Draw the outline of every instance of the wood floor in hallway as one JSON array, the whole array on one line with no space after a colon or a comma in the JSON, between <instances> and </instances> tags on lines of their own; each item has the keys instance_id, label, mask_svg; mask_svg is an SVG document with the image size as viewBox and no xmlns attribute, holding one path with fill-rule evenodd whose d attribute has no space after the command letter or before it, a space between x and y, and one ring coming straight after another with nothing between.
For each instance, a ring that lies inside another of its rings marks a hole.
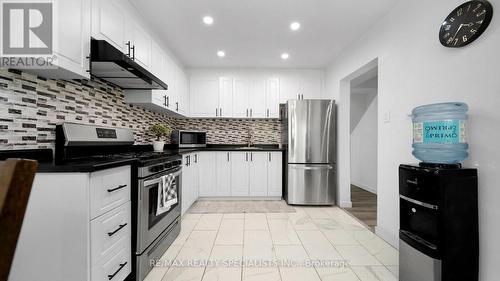
<instances>
[{"instance_id":1,"label":"wood floor in hallway","mask_svg":"<svg viewBox=\"0 0 500 281\"><path fill-rule=\"evenodd\" d=\"M345 210L368 226L373 232L377 223L377 195L373 193L367 191L355 185L351 185L351 194L352 208L345 208Z\"/></svg>"}]
</instances>

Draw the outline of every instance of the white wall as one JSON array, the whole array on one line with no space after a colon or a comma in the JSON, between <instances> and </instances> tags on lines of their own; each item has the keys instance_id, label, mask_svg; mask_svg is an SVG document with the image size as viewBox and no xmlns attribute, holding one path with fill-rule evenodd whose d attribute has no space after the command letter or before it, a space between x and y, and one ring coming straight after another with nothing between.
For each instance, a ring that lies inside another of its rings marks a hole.
<instances>
[{"instance_id":1,"label":"white wall","mask_svg":"<svg viewBox=\"0 0 500 281\"><path fill-rule=\"evenodd\" d=\"M351 95L351 148L351 168L350 172L351 178L351 183L373 193L377 193L377 111L377 106L378 100L376 94L376 88L372 94L355 94ZM359 119L357 118L359 114Z\"/></svg>"},{"instance_id":2,"label":"white wall","mask_svg":"<svg viewBox=\"0 0 500 281\"><path fill-rule=\"evenodd\" d=\"M498 184L498 173L500 166L500 150L498 146L500 117L500 13L500 1L494 0L490 1L496 11L490 26L480 38L469 46L458 49L443 48L438 41L438 31L443 20L462 0L437 1L433 0L421 0L419 1L402 1L361 38L344 51L342 55L332 62L327 72L327 93L339 101L339 127L349 123L349 119L342 113L347 110L343 106L350 103L342 98L340 80L374 59L378 58L378 75L379 122L378 147L379 151L378 168L378 223L377 232L391 243L396 244L398 239L399 216L398 187L398 164L403 163L414 163L418 161L411 156L411 144L412 138L411 121L407 114L415 107L423 104L448 101L464 101L470 105L470 157L464 164L468 166L477 167L479 171L480 274L480 281L498 281L498 264L500 260L500 244L497 239L500 235L500 188ZM390 122L385 122L383 117L390 113ZM341 192L341 196L347 196Z\"/></svg>"}]
</instances>

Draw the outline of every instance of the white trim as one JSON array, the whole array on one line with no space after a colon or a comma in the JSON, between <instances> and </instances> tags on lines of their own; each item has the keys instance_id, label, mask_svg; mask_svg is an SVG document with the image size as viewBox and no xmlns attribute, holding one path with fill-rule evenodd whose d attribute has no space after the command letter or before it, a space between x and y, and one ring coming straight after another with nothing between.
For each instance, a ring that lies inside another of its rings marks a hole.
<instances>
[{"instance_id":1,"label":"white trim","mask_svg":"<svg viewBox=\"0 0 500 281\"><path fill-rule=\"evenodd\" d=\"M385 229L379 226L376 226L375 229L375 234L390 244L397 249L399 249L399 239L397 236L393 236L390 231L388 231Z\"/></svg>"},{"instance_id":2,"label":"white trim","mask_svg":"<svg viewBox=\"0 0 500 281\"><path fill-rule=\"evenodd\" d=\"M340 201L339 206L339 207L344 208L352 208L352 202L350 201Z\"/></svg>"},{"instance_id":3,"label":"white trim","mask_svg":"<svg viewBox=\"0 0 500 281\"><path fill-rule=\"evenodd\" d=\"M367 191L371 193L377 194L377 189L376 187L374 188L370 186L366 185L356 181L351 180L351 184L356 186Z\"/></svg>"}]
</instances>

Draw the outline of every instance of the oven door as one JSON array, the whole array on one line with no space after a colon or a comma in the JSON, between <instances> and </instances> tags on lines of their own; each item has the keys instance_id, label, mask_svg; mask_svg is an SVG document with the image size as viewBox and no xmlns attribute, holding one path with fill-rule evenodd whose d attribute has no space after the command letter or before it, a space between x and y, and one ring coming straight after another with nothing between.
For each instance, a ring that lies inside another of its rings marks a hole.
<instances>
[{"instance_id":1,"label":"oven door","mask_svg":"<svg viewBox=\"0 0 500 281\"><path fill-rule=\"evenodd\" d=\"M162 173L157 174L139 181L138 219L137 242L137 254L141 254L152 244L154 240L158 238L162 232L180 216L181 212L181 180L182 168L181 167ZM172 183L175 187L178 196L176 204L172 205L170 209L162 214L156 215L158 200L158 189L163 177L172 174L176 177Z\"/></svg>"}]
</instances>

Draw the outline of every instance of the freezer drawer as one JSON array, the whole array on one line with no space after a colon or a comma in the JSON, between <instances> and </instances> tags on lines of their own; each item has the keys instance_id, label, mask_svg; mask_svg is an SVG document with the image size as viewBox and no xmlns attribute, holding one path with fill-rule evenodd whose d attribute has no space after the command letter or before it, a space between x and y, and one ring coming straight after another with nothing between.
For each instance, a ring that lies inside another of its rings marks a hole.
<instances>
[{"instance_id":1,"label":"freezer drawer","mask_svg":"<svg viewBox=\"0 0 500 281\"><path fill-rule=\"evenodd\" d=\"M288 204L307 205L334 205L336 200L336 168L334 164L289 164L287 173L288 177L287 184L286 196L285 198Z\"/></svg>"}]
</instances>

